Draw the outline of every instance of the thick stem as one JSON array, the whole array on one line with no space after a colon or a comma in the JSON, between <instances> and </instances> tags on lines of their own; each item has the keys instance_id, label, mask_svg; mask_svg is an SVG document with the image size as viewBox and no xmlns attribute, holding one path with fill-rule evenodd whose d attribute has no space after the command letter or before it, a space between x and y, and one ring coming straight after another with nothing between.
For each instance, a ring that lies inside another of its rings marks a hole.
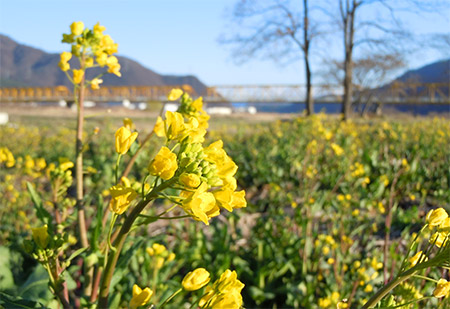
<instances>
[{"instance_id":1,"label":"thick stem","mask_svg":"<svg viewBox=\"0 0 450 309\"><path fill-rule=\"evenodd\" d=\"M103 273L103 276L100 287L100 292L98 306L100 308L108 308L108 299L111 280L119 257L125 241L132 226L135 221L143 210L151 201L157 197L159 192L165 189L171 185L174 181L170 181L164 182L160 185L152 190L146 197L146 198L140 201L131 212L124 222L122 226L116 239L113 244L117 251L112 251L108 258L107 264Z\"/></svg>"},{"instance_id":2,"label":"thick stem","mask_svg":"<svg viewBox=\"0 0 450 309\"><path fill-rule=\"evenodd\" d=\"M76 147L76 202L78 213L78 224L82 247L88 247L89 245L87 235L85 215L83 200L84 195L83 190L83 157L82 152L83 144L82 140L83 136L84 116L84 95L85 91L84 82L84 76L79 87L78 107L77 124Z\"/></svg>"},{"instance_id":3,"label":"thick stem","mask_svg":"<svg viewBox=\"0 0 450 309\"><path fill-rule=\"evenodd\" d=\"M410 269L399 276L395 279L391 281L381 289L373 296L369 299L369 300L362 308L364 309L373 307L384 297L392 290L398 285L409 278L415 274L417 270L413 269Z\"/></svg>"},{"instance_id":4,"label":"thick stem","mask_svg":"<svg viewBox=\"0 0 450 309\"><path fill-rule=\"evenodd\" d=\"M83 186L83 138L84 116L85 76L83 76L79 86L78 98L78 102L76 146L76 204L78 216L78 226L81 246L86 249L89 245L87 234L87 230L84 205L83 202L84 197ZM85 282L84 293L90 296L92 288L93 272L94 271L93 266L85 269ZM84 68L84 54L80 60L81 68Z\"/></svg>"}]
</instances>

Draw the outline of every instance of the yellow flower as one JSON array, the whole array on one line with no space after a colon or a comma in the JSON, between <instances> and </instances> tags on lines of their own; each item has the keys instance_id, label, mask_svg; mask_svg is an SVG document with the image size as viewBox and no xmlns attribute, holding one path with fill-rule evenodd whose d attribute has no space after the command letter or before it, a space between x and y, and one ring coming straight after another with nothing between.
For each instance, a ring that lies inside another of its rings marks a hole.
<instances>
[{"instance_id":1,"label":"yellow flower","mask_svg":"<svg viewBox=\"0 0 450 309\"><path fill-rule=\"evenodd\" d=\"M173 112L167 111L165 115L166 116L165 125L167 129L167 136L166 136L168 140L171 140L179 138L184 137L183 133L184 134L186 127L185 127L183 115L177 112Z\"/></svg>"},{"instance_id":2,"label":"yellow flower","mask_svg":"<svg viewBox=\"0 0 450 309\"><path fill-rule=\"evenodd\" d=\"M184 173L180 175L179 179L181 183L185 186L189 188L196 188L200 185L201 181L199 176L195 174L191 173Z\"/></svg>"},{"instance_id":3,"label":"yellow flower","mask_svg":"<svg viewBox=\"0 0 450 309\"><path fill-rule=\"evenodd\" d=\"M171 252L167 258L167 262L170 262L174 260L176 256L175 253L172 252L172 254Z\"/></svg>"},{"instance_id":4,"label":"yellow flower","mask_svg":"<svg viewBox=\"0 0 450 309\"><path fill-rule=\"evenodd\" d=\"M141 289L138 285L134 284L132 292L133 292L133 296L130 302L130 308L134 309L147 304L150 300L153 294L153 291L149 288Z\"/></svg>"},{"instance_id":5,"label":"yellow flower","mask_svg":"<svg viewBox=\"0 0 450 309\"><path fill-rule=\"evenodd\" d=\"M204 148L205 159L217 165L217 176L222 179L226 179L232 177L236 172L238 168L231 158L228 156L223 148L223 143L221 139L209 145L205 150Z\"/></svg>"},{"instance_id":6,"label":"yellow flower","mask_svg":"<svg viewBox=\"0 0 450 309\"><path fill-rule=\"evenodd\" d=\"M446 244L448 240L447 235L446 233L436 232L430 237L429 242L431 243L435 243L438 248L439 246L439 248Z\"/></svg>"},{"instance_id":7,"label":"yellow flower","mask_svg":"<svg viewBox=\"0 0 450 309\"><path fill-rule=\"evenodd\" d=\"M85 66L88 68L92 67L94 64L94 59L90 57L88 57L85 61Z\"/></svg>"},{"instance_id":8,"label":"yellow flower","mask_svg":"<svg viewBox=\"0 0 450 309\"><path fill-rule=\"evenodd\" d=\"M180 98L183 93L183 90L182 90L178 88L174 89L172 89L168 96L168 100L170 101L174 101Z\"/></svg>"},{"instance_id":9,"label":"yellow flower","mask_svg":"<svg viewBox=\"0 0 450 309\"><path fill-rule=\"evenodd\" d=\"M331 147L337 156L341 156L344 152L344 150L338 145L334 143L333 144L332 142Z\"/></svg>"},{"instance_id":10,"label":"yellow flower","mask_svg":"<svg viewBox=\"0 0 450 309\"><path fill-rule=\"evenodd\" d=\"M437 226L438 226L445 221L444 220L448 218L448 215L444 208L440 208L436 209L430 210L426 217L426 220L430 228Z\"/></svg>"},{"instance_id":11,"label":"yellow flower","mask_svg":"<svg viewBox=\"0 0 450 309\"><path fill-rule=\"evenodd\" d=\"M119 77L121 77L120 68L121 68L120 64L116 63L117 64L114 64L110 66L109 65L108 73L110 73L114 74Z\"/></svg>"},{"instance_id":12,"label":"yellow flower","mask_svg":"<svg viewBox=\"0 0 450 309\"><path fill-rule=\"evenodd\" d=\"M167 180L171 179L175 173L178 168L177 159L177 155L169 150L167 147L163 146L155 157L150 163L148 167L150 174L161 177L162 179Z\"/></svg>"},{"instance_id":13,"label":"yellow flower","mask_svg":"<svg viewBox=\"0 0 450 309\"><path fill-rule=\"evenodd\" d=\"M76 85L77 84L81 83L84 75L84 71L80 69L81 70L74 69L73 72L73 81Z\"/></svg>"},{"instance_id":14,"label":"yellow flower","mask_svg":"<svg viewBox=\"0 0 450 309\"><path fill-rule=\"evenodd\" d=\"M69 159L61 157L60 159L59 157L59 168L63 171L65 171L73 167L74 167L74 163L70 161L69 160Z\"/></svg>"},{"instance_id":15,"label":"yellow flower","mask_svg":"<svg viewBox=\"0 0 450 309\"><path fill-rule=\"evenodd\" d=\"M161 137L165 136L165 124L161 117L159 115L156 122L156 123L153 130L157 136Z\"/></svg>"},{"instance_id":16,"label":"yellow flower","mask_svg":"<svg viewBox=\"0 0 450 309\"><path fill-rule=\"evenodd\" d=\"M195 111L201 111L203 107L203 99L204 98L200 97L198 98L191 103L191 107L195 109Z\"/></svg>"},{"instance_id":17,"label":"yellow flower","mask_svg":"<svg viewBox=\"0 0 450 309\"><path fill-rule=\"evenodd\" d=\"M80 21L78 22L73 22L70 27L71 29L71 33L76 36L82 34L84 27L84 23Z\"/></svg>"},{"instance_id":18,"label":"yellow flower","mask_svg":"<svg viewBox=\"0 0 450 309\"><path fill-rule=\"evenodd\" d=\"M95 55L97 56L96 59L97 63L101 66L102 66L102 67L106 65L107 59L108 58L106 53L101 52L101 53Z\"/></svg>"},{"instance_id":19,"label":"yellow flower","mask_svg":"<svg viewBox=\"0 0 450 309\"><path fill-rule=\"evenodd\" d=\"M213 192L214 197L216 201L219 206L226 209L232 213L233 209L246 207L247 204L245 198L245 192L244 190L236 192L227 188L221 190Z\"/></svg>"},{"instance_id":20,"label":"yellow flower","mask_svg":"<svg viewBox=\"0 0 450 309\"><path fill-rule=\"evenodd\" d=\"M333 258L329 258L327 261L327 263L331 265L335 263L335 259Z\"/></svg>"},{"instance_id":21,"label":"yellow flower","mask_svg":"<svg viewBox=\"0 0 450 309\"><path fill-rule=\"evenodd\" d=\"M72 54L69 52L62 52L60 55L60 62L64 62L66 63L72 58Z\"/></svg>"},{"instance_id":22,"label":"yellow flower","mask_svg":"<svg viewBox=\"0 0 450 309\"><path fill-rule=\"evenodd\" d=\"M116 152L123 155L127 153L130 148L132 144L136 139L139 133L135 132L131 133L131 131L124 127L121 127L116 131L115 136L115 144Z\"/></svg>"},{"instance_id":23,"label":"yellow flower","mask_svg":"<svg viewBox=\"0 0 450 309\"><path fill-rule=\"evenodd\" d=\"M96 78L92 80L91 83L91 89L94 90L100 89L99 84L103 83L103 80L101 79Z\"/></svg>"},{"instance_id":24,"label":"yellow flower","mask_svg":"<svg viewBox=\"0 0 450 309\"><path fill-rule=\"evenodd\" d=\"M450 217L448 218L447 218L439 225L438 230L439 232L444 233L449 233L450 231Z\"/></svg>"},{"instance_id":25,"label":"yellow flower","mask_svg":"<svg viewBox=\"0 0 450 309\"><path fill-rule=\"evenodd\" d=\"M217 205L213 194L209 192L206 192L208 187L204 181L196 191L188 196L183 202L182 206L184 210L196 220L201 221L207 225L209 225L209 219L216 216L220 215L220 209Z\"/></svg>"},{"instance_id":26,"label":"yellow flower","mask_svg":"<svg viewBox=\"0 0 450 309\"><path fill-rule=\"evenodd\" d=\"M231 271L227 269L221 276L219 279L214 282L213 287L208 287L204 296L200 299L199 304L200 307L205 307L206 304L210 308L242 308L242 297L240 293L244 286L244 284L237 279L237 275L235 271Z\"/></svg>"},{"instance_id":27,"label":"yellow flower","mask_svg":"<svg viewBox=\"0 0 450 309\"><path fill-rule=\"evenodd\" d=\"M133 189L119 184L111 187L110 189L111 199L109 207L111 211L119 215L124 213L127 209L133 200L138 196L137 192Z\"/></svg>"},{"instance_id":28,"label":"yellow flower","mask_svg":"<svg viewBox=\"0 0 450 309\"><path fill-rule=\"evenodd\" d=\"M182 285L185 290L188 291L194 291L199 289L205 286L205 285L209 283L210 279L210 275L208 271L205 270L207 269L202 268L198 268L193 271L188 273L184 278L182 281Z\"/></svg>"},{"instance_id":29,"label":"yellow flower","mask_svg":"<svg viewBox=\"0 0 450 309\"><path fill-rule=\"evenodd\" d=\"M373 286L369 284L365 287L364 291L365 293L369 293L373 291Z\"/></svg>"},{"instance_id":30,"label":"yellow flower","mask_svg":"<svg viewBox=\"0 0 450 309\"><path fill-rule=\"evenodd\" d=\"M154 243L151 248L147 248L147 251L151 256L156 255L161 255L168 250L167 249L164 245L158 243Z\"/></svg>"},{"instance_id":31,"label":"yellow flower","mask_svg":"<svg viewBox=\"0 0 450 309\"><path fill-rule=\"evenodd\" d=\"M96 25L94 25L93 30L94 34L101 35L106 29L105 27L100 25L98 21Z\"/></svg>"},{"instance_id":32,"label":"yellow flower","mask_svg":"<svg viewBox=\"0 0 450 309\"><path fill-rule=\"evenodd\" d=\"M424 262L428 260L428 258L424 255L422 251L418 251L414 256L409 259L409 261L411 265L411 267L415 266L418 263ZM420 257L420 262L419 260Z\"/></svg>"},{"instance_id":33,"label":"yellow flower","mask_svg":"<svg viewBox=\"0 0 450 309\"><path fill-rule=\"evenodd\" d=\"M35 243L40 247L44 249L47 247L49 240L49 235L47 231L48 229L47 225L44 225L44 226L37 228L32 228L32 237Z\"/></svg>"},{"instance_id":34,"label":"yellow flower","mask_svg":"<svg viewBox=\"0 0 450 309\"><path fill-rule=\"evenodd\" d=\"M450 282L449 282L446 280L441 278L437 283L437 285L434 291L433 290L433 294L436 298L440 298L448 295L450 291Z\"/></svg>"}]
</instances>

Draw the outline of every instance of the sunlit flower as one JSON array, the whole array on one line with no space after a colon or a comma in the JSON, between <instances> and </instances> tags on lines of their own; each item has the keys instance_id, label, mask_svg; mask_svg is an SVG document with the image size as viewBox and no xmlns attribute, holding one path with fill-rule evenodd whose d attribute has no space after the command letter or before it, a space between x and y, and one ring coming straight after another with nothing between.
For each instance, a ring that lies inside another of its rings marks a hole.
<instances>
[{"instance_id":1,"label":"sunlit flower","mask_svg":"<svg viewBox=\"0 0 450 309\"><path fill-rule=\"evenodd\" d=\"M183 93L183 90L182 90L178 88L174 89L172 89L168 96L168 100L170 101L174 101L180 98Z\"/></svg>"},{"instance_id":2,"label":"sunlit flower","mask_svg":"<svg viewBox=\"0 0 450 309\"><path fill-rule=\"evenodd\" d=\"M136 139L139 133L135 132L131 133L131 131L124 127L121 127L116 131L115 136L115 144L116 152L123 155L127 153L130 148L132 144Z\"/></svg>"},{"instance_id":3,"label":"sunlit flower","mask_svg":"<svg viewBox=\"0 0 450 309\"><path fill-rule=\"evenodd\" d=\"M183 288L187 291L194 291L199 289L209 283L210 279L210 275L208 271L205 270L207 269L202 268L198 268L193 271L188 273L184 278L182 282L182 284Z\"/></svg>"},{"instance_id":4,"label":"sunlit flower","mask_svg":"<svg viewBox=\"0 0 450 309\"><path fill-rule=\"evenodd\" d=\"M70 27L71 29L71 33L76 36L82 34L82 33L84 29L84 23L80 21L78 22L73 22Z\"/></svg>"},{"instance_id":5,"label":"sunlit flower","mask_svg":"<svg viewBox=\"0 0 450 309\"><path fill-rule=\"evenodd\" d=\"M167 148L168 147L163 146L155 157L150 163L148 167L150 174L161 177L162 179L167 180L172 178L178 168L177 159L177 155Z\"/></svg>"},{"instance_id":6,"label":"sunlit flower","mask_svg":"<svg viewBox=\"0 0 450 309\"><path fill-rule=\"evenodd\" d=\"M124 213L128 208L133 200L138 196L137 192L133 189L119 184L111 187L110 189L111 199L109 206L110 210L115 213L120 215Z\"/></svg>"},{"instance_id":7,"label":"sunlit flower","mask_svg":"<svg viewBox=\"0 0 450 309\"><path fill-rule=\"evenodd\" d=\"M153 292L150 288L146 287L145 289L141 289L138 285L135 284L132 291L133 295L129 305L132 309L138 308L138 307L146 305L150 300L153 294Z\"/></svg>"},{"instance_id":8,"label":"sunlit flower","mask_svg":"<svg viewBox=\"0 0 450 309\"><path fill-rule=\"evenodd\" d=\"M437 283L435 290L433 291L433 295L437 298L441 298L448 295L450 291L450 282L449 282L446 280L441 278Z\"/></svg>"}]
</instances>

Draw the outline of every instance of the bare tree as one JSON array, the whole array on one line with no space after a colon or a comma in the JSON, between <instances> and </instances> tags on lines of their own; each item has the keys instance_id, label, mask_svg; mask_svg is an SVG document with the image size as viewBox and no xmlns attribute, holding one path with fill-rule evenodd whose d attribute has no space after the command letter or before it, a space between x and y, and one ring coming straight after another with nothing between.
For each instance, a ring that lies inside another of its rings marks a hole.
<instances>
[{"instance_id":1,"label":"bare tree","mask_svg":"<svg viewBox=\"0 0 450 309\"><path fill-rule=\"evenodd\" d=\"M351 104L350 108L356 107L363 116L368 111L372 104L381 102L385 93L380 88L385 85L396 74L406 66L402 54L396 53L381 53L377 52L373 53L366 51L362 56L355 59L352 64L353 77L352 78L352 86L353 91ZM324 79L339 84L343 84L345 77L344 61L334 60L326 60L323 64L324 69L321 73Z\"/></svg>"},{"instance_id":2,"label":"bare tree","mask_svg":"<svg viewBox=\"0 0 450 309\"><path fill-rule=\"evenodd\" d=\"M290 61L292 57L297 58L300 50L305 66L306 92L306 99L307 115L314 113L312 90L312 76L310 60L310 54L311 42L318 36L318 31L311 21L308 0L302 0L303 8L298 5L292 5L291 1L287 0L239 0L236 5L232 13L232 19L234 23L238 25L239 29L236 34L230 38L221 39L221 43L232 44L235 46L233 56L241 61L246 61L256 56L275 59L277 61L285 60Z\"/></svg>"},{"instance_id":3,"label":"bare tree","mask_svg":"<svg viewBox=\"0 0 450 309\"><path fill-rule=\"evenodd\" d=\"M354 50L356 46L368 45L372 50L384 51L388 50L398 52L403 48L404 52L407 48L406 40L409 40L414 37L408 31L403 28L401 21L398 17L398 12L406 12L417 15L423 12L438 12L441 8L445 7L445 2L438 0L429 1L411 0L387 1L389 0L338 0L338 22L342 30L344 50L344 61L343 66L344 76L343 83L344 93L342 109L344 120L350 118L353 93L353 64ZM334 17L337 15L328 9L328 15Z\"/></svg>"}]
</instances>

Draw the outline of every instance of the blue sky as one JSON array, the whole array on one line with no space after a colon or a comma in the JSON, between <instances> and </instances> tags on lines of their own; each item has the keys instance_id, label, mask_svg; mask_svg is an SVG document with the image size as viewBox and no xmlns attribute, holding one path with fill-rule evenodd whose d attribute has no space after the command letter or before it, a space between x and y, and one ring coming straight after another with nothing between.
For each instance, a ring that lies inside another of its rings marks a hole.
<instances>
[{"instance_id":1,"label":"blue sky","mask_svg":"<svg viewBox=\"0 0 450 309\"><path fill-rule=\"evenodd\" d=\"M115 41L119 43L119 54L126 56L161 74L193 74L209 85L254 84L289 84L304 83L302 61L295 61L283 66L268 60L264 61L257 59L241 65L236 65L231 57L230 48L218 43L219 36L227 31L229 24L227 14L233 7L236 0L92 0L65 1L35 0L0 0L0 32L21 43L51 52L60 52L68 48L61 41L62 32L69 32L69 24L74 21L83 21L89 28L98 21L108 29L105 33L110 34ZM432 32L448 32L450 28L449 17L450 9L440 14L426 14L418 18L405 15L405 22L413 32L426 34ZM430 51L422 51L410 57L409 67L414 68L434 61L443 57L442 53ZM326 51L337 57L342 56L338 44L334 43L326 47Z\"/></svg>"}]
</instances>

